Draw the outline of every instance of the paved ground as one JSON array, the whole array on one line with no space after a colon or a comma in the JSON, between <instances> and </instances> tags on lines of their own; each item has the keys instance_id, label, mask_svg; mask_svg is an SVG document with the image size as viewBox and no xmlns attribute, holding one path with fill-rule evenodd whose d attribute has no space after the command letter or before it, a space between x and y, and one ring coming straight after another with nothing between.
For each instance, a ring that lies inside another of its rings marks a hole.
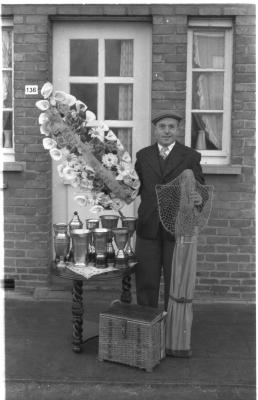
<instances>
[{"instance_id":1,"label":"paved ground","mask_svg":"<svg viewBox=\"0 0 258 400\"><path fill-rule=\"evenodd\" d=\"M245 304L194 304L194 321L192 331L192 345L193 355L191 359L177 359L168 357L150 373L131 367L109 362L99 362L97 357L98 349L98 338L91 340L84 344L82 354L74 354L71 349L71 303L68 298L62 301L8 298L5 303L6 361L6 400L75 400L79 399L96 400L154 400L161 399L168 400L252 400L256 399L255 352L255 305ZM89 336L97 332L98 313L107 308L107 304L91 294L86 300L85 308L88 312L84 326Z\"/></svg>"}]
</instances>

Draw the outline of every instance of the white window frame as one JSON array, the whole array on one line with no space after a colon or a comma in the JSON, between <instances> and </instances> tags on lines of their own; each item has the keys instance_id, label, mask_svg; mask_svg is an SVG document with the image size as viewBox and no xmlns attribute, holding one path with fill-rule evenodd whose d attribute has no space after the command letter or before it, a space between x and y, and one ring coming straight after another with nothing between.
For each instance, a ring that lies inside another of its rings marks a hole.
<instances>
[{"instance_id":1,"label":"white window frame","mask_svg":"<svg viewBox=\"0 0 258 400\"><path fill-rule=\"evenodd\" d=\"M12 71L12 107L4 108L2 103L1 110L0 127L1 137L1 141L0 145L1 151L3 155L3 161L14 161L15 159L14 138L14 50L13 29L13 20L10 18L2 18L1 23L3 28L4 27L12 27L12 66L9 68L4 68L3 66L3 62L1 62L2 66L2 74L4 70L5 71ZM3 111L11 111L12 113L12 148L4 148L3 145ZM2 28L1 30L1 44L2 42Z\"/></svg>"},{"instance_id":2,"label":"white window frame","mask_svg":"<svg viewBox=\"0 0 258 400\"><path fill-rule=\"evenodd\" d=\"M192 68L193 46L193 33L198 30L200 31L210 29L213 31L224 31L225 35L224 69L211 69L215 72L219 71L224 73L223 111L222 109L223 119L222 142L222 150L198 150L202 156L201 164L224 165L230 164L231 127L231 105L232 83L232 66L233 44L233 38L232 19L221 19L209 18L205 19L195 18L191 18L188 23L188 30L187 65L187 74L186 97L186 113L185 136L185 144L191 147L191 134L192 112L198 112L202 113L205 111L211 112L211 110L196 110L192 109L192 81L193 71L201 71L200 68L196 69ZM210 70L207 67L204 71Z\"/></svg>"}]
</instances>

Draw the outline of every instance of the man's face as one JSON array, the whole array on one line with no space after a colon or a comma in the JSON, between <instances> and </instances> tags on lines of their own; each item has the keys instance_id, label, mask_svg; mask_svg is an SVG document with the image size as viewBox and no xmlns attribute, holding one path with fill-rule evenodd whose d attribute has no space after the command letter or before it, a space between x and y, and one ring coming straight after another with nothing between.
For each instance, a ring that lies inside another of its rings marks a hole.
<instances>
[{"instance_id":1,"label":"man's face","mask_svg":"<svg viewBox=\"0 0 258 400\"><path fill-rule=\"evenodd\" d=\"M161 145L164 146L168 146L173 143L176 139L178 135L178 127L179 123L178 120L171 118L163 118L156 123L155 128L154 134L157 142Z\"/></svg>"}]
</instances>

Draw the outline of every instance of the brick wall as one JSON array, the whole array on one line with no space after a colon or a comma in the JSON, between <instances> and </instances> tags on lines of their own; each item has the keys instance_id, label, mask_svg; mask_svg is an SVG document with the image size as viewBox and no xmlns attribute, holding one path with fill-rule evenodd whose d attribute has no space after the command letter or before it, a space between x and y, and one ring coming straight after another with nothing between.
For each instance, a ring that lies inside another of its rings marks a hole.
<instances>
[{"instance_id":1,"label":"brick wall","mask_svg":"<svg viewBox=\"0 0 258 400\"><path fill-rule=\"evenodd\" d=\"M18 289L34 290L38 286L47 286L48 274L51 257L52 240L51 233L51 163L48 155L42 148L37 119L38 113L35 107L35 102L39 97L24 95L24 84L38 84L40 88L47 78L51 80L51 22L49 16L97 16L134 19L147 16L152 18L153 40L152 77L152 110L180 110L184 115L186 94L187 17L191 16L214 17L232 17L234 22L234 51L232 107L232 164L242 165L241 175L206 175L206 181L215 187L213 208L209 224L199 237L198 254L198 267L195 297L232 299L244 301L255 299L255 235L254 218L255 196L254 159L255 145L255 5L242 4L140 5L8 5L2 6L2 14L14 16L14 36L15 70L14 82L15 98L15 139L16 161L23 164L23 172L5 172L5 180L9 187L4 191L5 237L5 273L7 278L14 278Z\"/></svg>"}]
</instances>

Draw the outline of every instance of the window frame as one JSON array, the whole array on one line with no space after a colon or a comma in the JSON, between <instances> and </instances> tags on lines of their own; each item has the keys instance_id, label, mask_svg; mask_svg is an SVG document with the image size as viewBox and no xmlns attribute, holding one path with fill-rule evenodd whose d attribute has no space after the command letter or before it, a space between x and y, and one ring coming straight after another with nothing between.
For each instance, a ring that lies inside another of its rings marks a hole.
<instances>
[{"instance_id":1,"label":"window frame","mask_svg":"<svg viewBox=\"0 0 258 400\"><path fill-rule=\"evenodd\" d=\"M193 71L201 70L192 67L193 47L193 34L197 31L201 31L210 29L214 32L219 32L223 31L225 33L224 64L224 69L214 69L214 71L224 71L224 81L223 104L222 117L223 115L222 138L222 150L198 150L202 156L201 164L226 165L230 164L231 127L232 89L232 77L233 73L232 69L233 55L233 24L231 19L199 18L191 18L188 22L187 45L187 74L186 95L185 144L191 147L191 133L192 115L193 111L198 111L202 112L205 110L198 110L192 109L192 83Z\"/></svg>"},{"instance_id":2,"label":"window frame","mask_svg":"<svg viewBox=\"0 0 258 400\"><path fill-rule=\"evenodd\" d=\"M13 161L15 160L15 156L14 133L14 40L13 19L11 18L6 18L2 17L1 22L2 23L1 30L1 40L2 38L2 32L3 28L7 27L11 27L12 29L12 66L7 68L4 68L2 62L2 78L3 76L3 72L6 71L11 71L12 73L12 94L11 92L12 100L12 107L4 107L2 103L2 113L0 121L0 127L2 134L1 143L0 145L1 151L3 155L3 160L4 162L9 161ZM12 113L12 147L10 148L4 148L3 145L3 112L5 111L11 111Z\"/></svg>"}]
</instances>

